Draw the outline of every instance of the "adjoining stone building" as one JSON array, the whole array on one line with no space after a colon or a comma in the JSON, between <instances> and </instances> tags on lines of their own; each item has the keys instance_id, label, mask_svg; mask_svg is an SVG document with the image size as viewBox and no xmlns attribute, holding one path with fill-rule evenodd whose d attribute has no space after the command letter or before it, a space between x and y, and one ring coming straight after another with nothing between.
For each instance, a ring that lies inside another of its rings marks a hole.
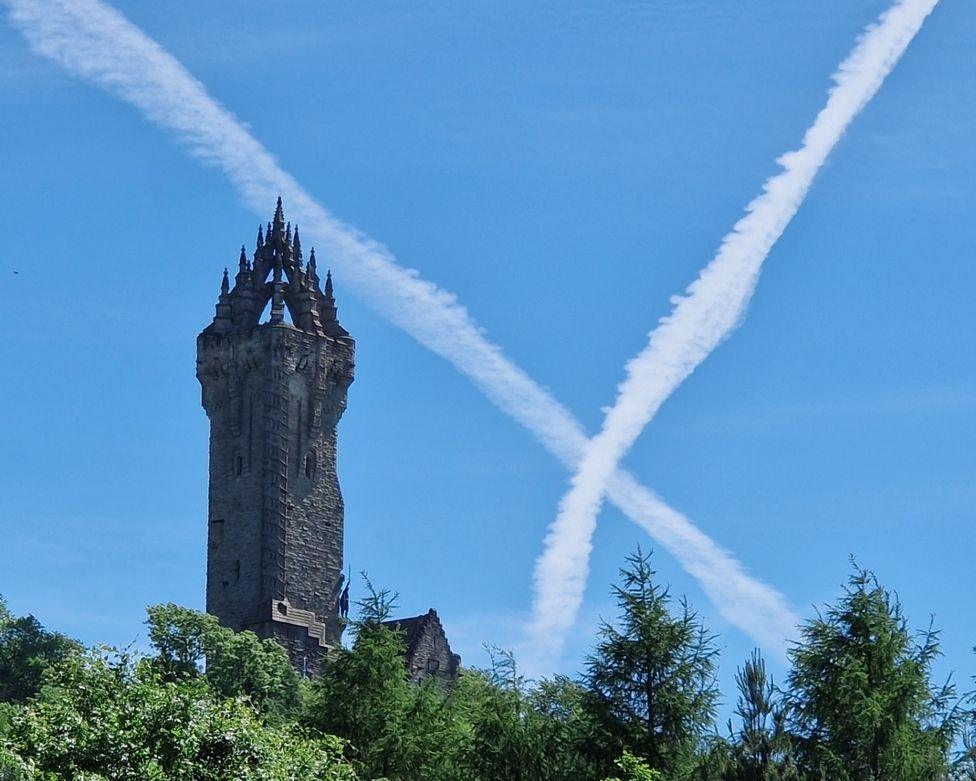
<instances>
[{"instance_id":1,"label":"adjoining stone building","mask_svg":"<svg viewBox=\"0 0 976 781\"><path fill-rule=\"evenodd\" d=\"M431 676L450 681L457 679L460 667L460 656L453 653L436 611L432 608L425 614L409 618L397 619L384 622L385 626L403 633L405 648L405 661L410 679L419 682Z\"/></svg>"},{"instance_id":2,"label":"adjoining stone building","mask_svg":"<svg viewBox=\"0 0 976 781\"><path fill-rule=\"evenodd\" d=\"M233 286L225 268L214 319L198 336L196 373L202 387L202 403L211 423L206 609L226 626L277 640L287 651L294 667L305 676L317 674L323 654L339 646L341 631L344 508L336 470L337 425L346 407L347 391L354 378L355 341L338 322L331 275L321 284L313 248L305 265L298 231L285 222L280 197L271 223L258 231L255 250L250 260L243 246ZM451 654L435 612L432 620L424 621L417 653L426 654L421 665L457 672L459 658ZM408 640L407 666L413 677L417 660ZM404 626L413 626L417 619L403 619Z\"/></svg>"}]
</instances>

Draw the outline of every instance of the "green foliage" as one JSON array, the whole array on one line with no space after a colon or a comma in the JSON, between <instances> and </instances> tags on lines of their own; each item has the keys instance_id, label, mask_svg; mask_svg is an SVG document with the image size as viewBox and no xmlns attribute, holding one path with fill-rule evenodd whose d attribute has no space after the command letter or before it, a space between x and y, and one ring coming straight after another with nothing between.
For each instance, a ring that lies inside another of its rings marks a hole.
<instances>
[{"instance_id":1,"label":"green foliage","mask_svg":"<svg viewBox=\"0 0 976 781\"><path fill-rule=\"evenodd\" d=\"M801 639L791 651L793 667L789 677L789 708L801 767L811 778L835 781L913 781L946 778L949 752L958 728L958 713L951 685L935 686L931 680L931 665L939 654L938 634L931 629L912 635L898 599L879 585L872 573L855 568L841 599L803 627Z\"/></svg>"},{"instance_id":2,"label":"green foliage","mask_svg":"<svg viewBox=\"0 0 976 781\"><path fill-rule=\"evenodd\" d=\"M694 769L705 735L713 721L716 700L715 665L717 654L713 640L683 599L676 615L671 612L672 602L667 589L654 583L649 557L637 549L620 572L622 584L613 588L619 610L618 627L604 622L595 652L589 657L584 680L590 694L588 707L612 740L593 749L603 753L603 761L612 760L626 750L673 779L687 778Z\"/></svg>"},{"instance_id":3,"label":"green foliage","mask_svg":"<svg viewBox=\"0 0 976 781\"><path fill-rule=\"evenodd\" d=\"M247 696L261 712L279 718L296 713L299 705L299 678L291 666L286 653L273 639L262 640L249 631L235 632L220 625L214 616L168 604L148 608L149 637L157 653L152 663L165 681L177 681L202 675L214 692L225 697Z\"/></svg>"},{"instance_id":4,"label":"green foliage","mask_svg":"<svg viewBox=\"0 0 976 781\"><path fill-rule=\"evenodd\" d=\"M24 702L38 692L43 672L49 666L57 662L80 647L77 643L58 633L46 631L36 619L30 615L18 618L11 615L0 597L0 703L11 702ZM3 707L0 711L0 735L6 720Z\"/></svg>"},{"instance_id":5,"label":"green foliage","mask_svg":"<svg viewBox=\"0 0 976 781\"><path fill-rule=\"evenodd\" d=\"M724 776L729 781L790 781L799 777L792 761L792 743L786 727L787 714L771 678L767 675L765 662L757 649L735 676L739 694L736 713L740 720L739 731L733 732L730 724L731 751L729 766Z\"/></svg>"},{"instance_id":6,"label":"green foliage","mask_svg":"<svg viewBox=\"0 0 976 781\"><path fill-rule=\"evenodd\" d=\"M586 693L565 677L543 682L532 688L519 674L512 653L490 649L491 668L481 671L465 671L450 695L449 705L465 726L470 739L462 745L458 764L465 769L468 778L479 780L515 781L519 779L595 779L595 771L582 750L589 722L581 704Z\"/></svg>"},{"instance_id":7,"label":"green foliage","mask_svg":"<svg viewBox=\"0 0 976 781\"><path fill-rule=\"evenodd\" d=\"M323 732L340 735L350 742L350 756L362 777L372 778L477 781L592 779L599 778L582 749L590 719L581 705L586 692L567 679L555 679L531 688L518 673L511 653L493 652L490 670L464 670L455 685L446 687L434 679L420 687L409 681L403 662L403 636L382 622L389 618L394 598L387 592L376 592L367 580L367 596L359 605L359 619L352 624L356 639L352 648L341 652L325 666L320 677L311 684L306 723Z\"/></svg>"},{"instance_id":8,"label":"green foliage","mask_svg":"<svg viewBox=\"0 0 976 781\"><path fill-rule=\"evenodd\" d=\"M0 781L29 781L32 771L30 766L20 757L14 753L0 741Z\"/></svg>"},{"instance_id":9,"label":"green foliage","mask_svg":"<svg viewBox=\"0 0 976 781\"><path fill-rule=\"evenodd\" d=\"M409 681L403 659L403 634L382 624L389 616L396 597L384 591L375 591L367 579L367 596L358 603L359 619L351 625L356 638L352 649L340 651L324 665L320 675L309 687L304 722L319 732L341 735L350 742L350 757L363 777L397 779L453 779L451 767L461 733L444 703L444 691L435 683L418 687Z\"/></svg>"},{"instance_id":10,"label":"green foliage","mask_svg":"<svg viewBox=\"0 0 976 781\"><path fill-rule=\"evenodd\" d=\"M659 772L648 767L642 760L625 750L620 758L615 762L623 775L619 777L605 779L605 781L664 781L664 777Z\"/></svg>"},{"instance_id":11,"label":"green foliage","mask_svg":"<svg viewBox=\"0 0 976 781\"><path fill-rule=\"evenodd\" d=\"M166 681L152 665L132 662L127 656L104 652L71 655L47 670L41 694L14 718L1 766L9 777L45 781L57 779L104 778L119 781L169 780L222 781L232 779L350 781L356 777L342 758L342 742L335 738L312 739L296 728L266 724L243 697L218 697L202 679L185 676L179 681Z\"/></svg>"},{"instance_id":12,"label":"green foliage","mask_svg":"<svg viewBox=\"0 0 976 781\"><path fill-rule=\"evenodd\" d=\"M960 730L962 734L961 744L953 761L951 778L955 781L976 781L976 692L971 692L961 699L959 709Z\"/></svg>"},{"instance_id":13,"label":"green foliage","mask_svg":"<svg viewBox=\"0 0 976 781\"><path fill-rule=\"evenodd\" d=\"M222 781L226 779L338 781L666 781L976 781L976 715L949 685L934 686L930 669L939 652L938 636L932 629L913 635L896 599L867 572L855 570L841 598L801 629L785 691L777 689L758 650L737 673L737 720L723 737L713 731L716 650L700 621L684 602L673 603L666 589L655 583L648 557L638 551L629 558L614 593L620 611L616 624L604 624L583 676L529 681L519 674L513 654L490 649L488 670L464 670L453 686L435 678L421 686L410 681L404 662L404 636L388 623L396 597L369 585L352 628L354 643L323 662L320 678L300 681L279 645L221 627L214 617L170 605L149 608L148 626L154 654L139 660L111 651L84 651L63 636L45 631L33 618L14 619L0 602L0 703L0 781Z\"/></svg>"},{"instance_id":14,"label":"green foliage","mask_svg":"<svg viewBox=\"0 0 976 781\"><path fill-rule=\"evenodd\" d=\"M540 680L528 694L528 702L539 720L540 744L551 752L552 778L599 778L601 767L593 755L602 753L593 748L608 744L608 737L587 706L591 695L581 684L563 676Z\"/></svg>"},{"instance_id":15,"label":"green foliage","mask_svg":"<svg viewBox=\"0 0 976 781\"><path fill-rule=\"evenodd\" d=\"M962 748L953 762L952 777L953 781L976 781L976 715L970 713L970 731L964 735Z\"/></svg>"}]
</instances>

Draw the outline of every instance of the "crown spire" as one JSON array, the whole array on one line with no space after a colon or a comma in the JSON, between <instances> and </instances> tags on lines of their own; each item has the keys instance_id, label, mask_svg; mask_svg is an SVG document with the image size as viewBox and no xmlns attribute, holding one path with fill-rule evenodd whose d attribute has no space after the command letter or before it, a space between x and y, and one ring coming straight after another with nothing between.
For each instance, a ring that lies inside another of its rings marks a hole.
<instances>
[{"instance_id":1,"label":"crown spire","mask_svg":"<svg viewBox=\"0 0 976 781\"><path fill-rule=\"evenodd\" d=\"M248 261L246 253L246 249L244 245L242 245L239 260L239 273L242 274L248 271Z\"/></svg>"},{"instance_id":2,"label":"crown spire","mask_svg":"<svg viewBox=\"0 0 976 781\"><path fill-rule=\"evenodd\" d=\"M337 324L337 312L332 281L331 270L327 270L322 302L320 306L320 313L323 323L330 323Z\"/></svg>"},{"instance_id":3,"label":"crown spire","mask_svg":"<svg viewBox=\"0 0 976 781\"><path fill-rule=\"evenodd\" d=\"M284 231L285 225L282 202L280 194L277 199L275 212L273 218L271 231L273 238L277 241L279 238L284 236Z\"/></svg>"},{"instance_id":4,"label":"crown spire","mask_svg":"<svg viewBox=\"0 0 976 781\"><path fill-rule=\"evenodd\" d=\"M301 267L302 255L298 224L296 224L293 237L293 258L296 266Z\"/></svg>"},{"instance_id":5,"label":"crown spire","mask_svg":"<svg viewBox=\"0 0 976 781\"><path fill-rule=\"evenodd\" d=\"M315 248L312 247L308 264L308 275L313 284L317 285L318 278L317 273L317 269L315 253Z\"/></svg>"},{"instance_id":6,"label":"crown spire","mask_svg":"<svg viewBox=\"0 0 976 781\"><path fill-rule=\"evenodd\" d=\"M220 291L221 291L221 296L226 296L229 292L229 283L228 270L226 267L223 272Z\"/></svg>"},{"instance_id":7,"label":"crown spire","mask_svg":"<svg viewBox=\"0 0 976 781\"><path fill-rule=\"evenodd\" d=\"M264 238L262 226L259 224L256 242L256 250L260 250L264 244Z\"/></svg>"}]
</instances>

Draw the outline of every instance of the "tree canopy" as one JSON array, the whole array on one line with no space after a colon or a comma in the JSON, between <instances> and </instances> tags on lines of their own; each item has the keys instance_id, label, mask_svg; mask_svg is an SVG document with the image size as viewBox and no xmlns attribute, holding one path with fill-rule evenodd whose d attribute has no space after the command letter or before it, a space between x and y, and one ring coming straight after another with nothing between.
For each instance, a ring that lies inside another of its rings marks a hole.
<instances>
[{"instance_id":1,"label":"tree canopy","mask_svg":"<svg viewBox=\"0 0 976 781\"><path fill-rule=\"evenodd\" d=\"M758 650L738 669L735 717L721 734L715 725L717 644L685 600L672 598L652 569L650 557L639 550L628 558L612 591L618 614L601 625L582 674L531 681L521 675L511 652L490 648L488 669L464 669L454 684L435 678L419 685L411 681L404 663L404 636L386 623L397 596L367 585L350 630L351 644L326 659L316 680L301 680L276 642L221 627L214 617L169 604L148 608L150 651L143 655L82 645L44 627L32 616L14 617L0 600L0 781L110 780L219 781L226 779L354 781L760 781L976 781L976 723L973 694L958 695L950 682L935 683L931 668L939 653L939 635L931 626L913 630L896 596L868 572L856 567L838 598L800 628L782 689L774 683Z\"/></svg>"}]
</instances>

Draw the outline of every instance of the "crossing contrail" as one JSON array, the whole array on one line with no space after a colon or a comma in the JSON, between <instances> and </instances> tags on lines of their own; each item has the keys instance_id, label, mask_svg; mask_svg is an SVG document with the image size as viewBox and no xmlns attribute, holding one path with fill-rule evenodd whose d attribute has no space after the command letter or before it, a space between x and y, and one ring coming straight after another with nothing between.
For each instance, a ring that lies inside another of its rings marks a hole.
<instances>
[{"instance_id":1,"label":"crossing contrail","mask_svg":"<svg viewBox=\"0 0 976 781\"><path fill-rule=\"evenodd\" d=\"M568 470L576 469L589 441L579 421L491 342L455 296L400 265L384 246L337 219L283 170L272 155L177 60L112 7L96 0L0 0L9 10L9 20L23 33L34 51L57 62L69 72L104 89L138 108L152 122L174 133L192 155L224 172L248 207L261 216L279 193L301 226L304 238L313 237L319 251L341 275L342 284L427 348L449 361L499 408L529 430ZM694 576L725 619L775 653L799 622L781 593L750 575L742 565L683 516L624 471L617 471L608 484L608 497Z\"/></svg>"},{"instance_id":2,"label":"crossing contrail","mask_svg":"<svg viewBox=\"0 0 976 781\"><path fill-rule=\"evenodd\" d=\"M782 155L777 161L783 169L764 183L763 192L746 207L746 214L723 239L717 253L683 295L672 298L673 309L650 334L647 346L627 364L625 378L618 387L615 405L608 411L599 434L591 440L548 531L542 555L537 559L534 575L534 600L529 629L530 644L551 655L559 654L565 634L574 621L584 594L593 534L605 493L612 487L621 460L666 399L741 322L758 280L762 264L802 203L816 174L851 122L876 93L939 0L898 0L863 32L852 51L835 71L827 102L805 134L800 148Z\"/></svg>"}]
</instances>

